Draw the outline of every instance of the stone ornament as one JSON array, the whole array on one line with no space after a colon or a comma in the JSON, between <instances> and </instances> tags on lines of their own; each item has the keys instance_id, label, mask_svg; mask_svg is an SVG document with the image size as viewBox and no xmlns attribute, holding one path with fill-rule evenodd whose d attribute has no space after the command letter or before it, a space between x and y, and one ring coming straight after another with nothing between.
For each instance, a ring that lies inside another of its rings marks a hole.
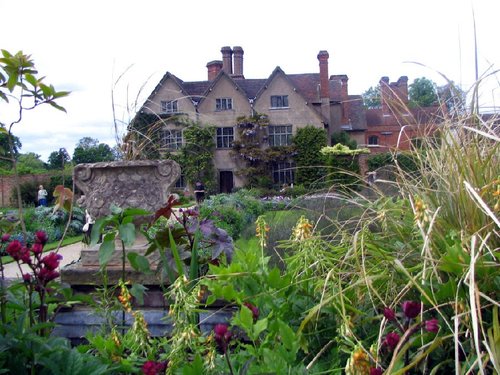
<instances>
[{"instance_id":1,"label":"stone ornament","mask_svg":"<svg viewBox=\"0 0 500 375\"><path fill-rule=\"evenodd\" d=\"M166 203L169 195L170 188L180 176L180 167L174 160L137 160L135 161L122 161L91 163L79 164L74 169L73 176L74 184L85 194L76 202L88 211L92 218L98 218L111 214L110 208L113 203L122 208L141 208L151 212L154 212Z\"/></svg>"}]
</instances>

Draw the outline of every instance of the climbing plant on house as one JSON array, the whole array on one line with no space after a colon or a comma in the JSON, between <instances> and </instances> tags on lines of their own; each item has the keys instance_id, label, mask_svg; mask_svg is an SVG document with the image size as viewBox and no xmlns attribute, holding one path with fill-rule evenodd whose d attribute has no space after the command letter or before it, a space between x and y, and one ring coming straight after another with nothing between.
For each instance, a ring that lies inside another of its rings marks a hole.
<instances>
[{"instance_id":1,"label":"climbing plant on house","mask_svg":"<svg viewBox=\"0 0 500 375\"><path fill-rule=\"evenodd\" d=\"M243 116L238 118L236 128L238 136L233 143L233 147L232 154L244 164L238 173L246 178L247 183L247 187L256 187L271 188L273 184L273 180L271 175L273 163L289 160L294 155L295 149L294 145L288 146L279 146L267 147L269 132L268 134L269 118L264 114L256 113L251 116Z\"/></svg>"},{"instance_id":2,"label":"climbing plant on house","mask_svg":"<svg viewBox=\"0 0 500 375\"><path fill-rule=\"evenodd\" d=\"M295 158L297 170L296 173L296 183L301 184L308 188L313 185L317 187L326 173L325 167L325 156L321 153L321 149L327 145L327 135L325 130L313 127L314 126L307 126L304 128L299 129L293 139L293 143L296 148L296 153Z\"/></svg>"}]
</instances>

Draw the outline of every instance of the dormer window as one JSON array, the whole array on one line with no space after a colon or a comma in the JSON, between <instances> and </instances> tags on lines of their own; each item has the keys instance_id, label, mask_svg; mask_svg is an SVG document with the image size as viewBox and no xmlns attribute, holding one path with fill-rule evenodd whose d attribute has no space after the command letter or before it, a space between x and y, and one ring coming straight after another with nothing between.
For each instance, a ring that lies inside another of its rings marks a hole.
<instances>
[{"instance_id":1,"label":"dormer window","mask_svg":"<svg viewBox=\"0 0 500 375\"><path fill-rule=\"evenodd\" d=\"M288 99L288 95L274 95L272 96L271 97L271 108L288 108L289 106Z\"/></svg>"},{"instance_id":2,"label":"dormer window","mask_svg":"<svg viewBox=\"0 0 500 375\"><path fill-rule=\"evenodd\" d=\"M217 98L216 101L216 111L221 111L232 110L233 106L232 105L232 98Z\"/></svg>"},{"instance_id":3,"label":"dormer window","mask_svg":"<svg viewBox=\"0 0 500 375\"><path fill-rule=\"evenodd\" d=\"M170 101L161 101L161 109L162 113L170 114L174 113L178 113L178 104L177 100L172 100Z\"/></svg>"}]
</instances>

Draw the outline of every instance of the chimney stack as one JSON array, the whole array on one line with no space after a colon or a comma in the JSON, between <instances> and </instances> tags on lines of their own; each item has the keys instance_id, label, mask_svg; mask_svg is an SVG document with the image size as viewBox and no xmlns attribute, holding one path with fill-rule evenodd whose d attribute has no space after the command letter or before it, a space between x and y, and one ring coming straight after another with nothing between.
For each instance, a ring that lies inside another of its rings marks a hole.
<instances>
[{"instance_id":1,"label":"chimney stack","mask_svg":"<svg viewBox=\"0 0 500 375\"><path fill-rule=\"evenodd\" d=\"M319 52L317 57L319 61L320 77L320 98L329 98L329 84L328 65L328 61L329 55L327 51L323 50Z\"/></svg>"},{"instance_id":2,"label":"chimney stack","mask_svg":"<svg viewBox=\"0 0 500 375\"><path fill-rule=\"evenodd\" d=\"M221 49L223 65L222 69L229 75L232 75L232 56L233 52L231 48L228 46L226 46Z\"/></svg>"},{"instance_id":3,"label":"chimney stack","mask_svg":"<svg viewBox=\"0 0 500 375\"><path fill-rule=\"evenodd\" d=\"M223 65L223 62L219 60L215 60L208 63L207 62L208 79L209 81L213 81L217 76L222 69Z\"/></svg>"},{"instance_id":4,"label":"chimney stack","mask_svg":"<svg viewBox=\"0 0 500 375\"><path fill-rule=\"evenodd\" d=\"M380 79L379 83L380 87L380 96L382 111L383 115L387 115L390 114L389 107L389 102L391 98L390 92L391 90L389 84L389 77L385 76Z\"/></svg>"},{"instance_id":5,"label":"chimney stack","mask_svg":"<svg viewBox=\"0 0 500 375\"><path fill-rule=\"evenodd\" d=\"M233 77L236 78L244 78L243 71L243 56L244 52L241 46L236 46L234 47L233 48L233 56L234 54L233 60L234 66L233 73Z\"/></svg>"}]
</instances>

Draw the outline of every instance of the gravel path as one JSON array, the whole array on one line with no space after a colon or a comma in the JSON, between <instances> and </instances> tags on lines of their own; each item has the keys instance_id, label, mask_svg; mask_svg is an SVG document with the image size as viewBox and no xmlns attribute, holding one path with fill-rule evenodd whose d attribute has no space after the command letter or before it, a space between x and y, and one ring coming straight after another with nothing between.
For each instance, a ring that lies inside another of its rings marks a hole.
<instances>
[{"instance_id":1,"label":"gravel path","mask_svg":"<svg viewBox=\"0 0 500 375\"><path fill-rule=\"evenodd\" d=\"M61 267L79 259L81 250L85 245L81 242L79 242L74 244L62 247L57 252L63 256L60 263L60 267ZM12 262L4 266L4 276L6 279L13 278L21 278L21 273L18 266L16 262ZM25 271L30 269L26 266L22 266Z\"/></svg>"}]
</instances>

